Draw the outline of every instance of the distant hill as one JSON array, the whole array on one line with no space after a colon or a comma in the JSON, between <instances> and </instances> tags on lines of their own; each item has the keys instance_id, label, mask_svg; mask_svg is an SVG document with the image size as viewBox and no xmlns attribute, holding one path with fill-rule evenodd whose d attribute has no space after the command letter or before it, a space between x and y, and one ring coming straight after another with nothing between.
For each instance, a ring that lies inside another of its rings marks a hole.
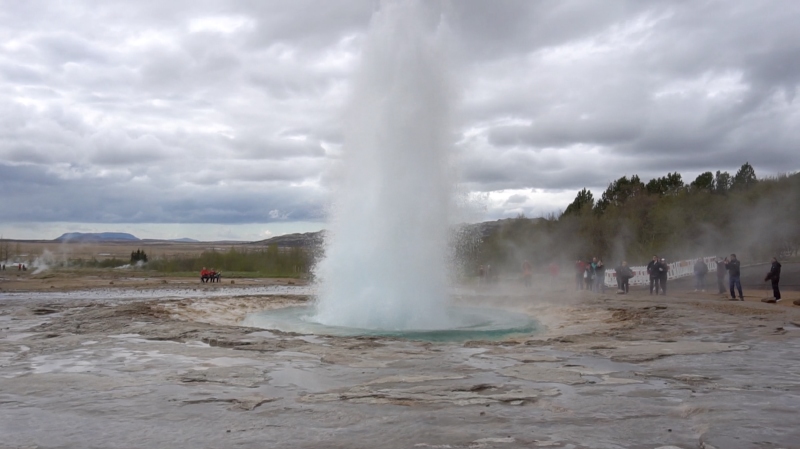
<instances>
[{"instance_id":1,"label":"distant hill","mask_svg":"<svg viewBox=\"0 0 800 449\"><path fill-rule=\"evenodd\" d=\"M75 232L71 233L66 233L55 239L56 242L104 242L117 241L138 242L140 239L128 233L105 232L101 233L86 233Z\"/></svg>"},{"instance_id":2,"label":"distant hill","mask_svg":"<svg viewBox=\"0 0 800 449\"><path fill-rule=\"evenodd\" d=\"M275 245L279 247L311 247L321 245L324 240L324 230L315 232L287 234L267 239L260 241L252 242L253 245L266 246Z\"/></svg>"},{"instance_id":3,"label":"distant hill","mask_svg":"<svg viewBox=\"0 0 800 449\"><path fill-rule=\"evenodd\" d=\"M177 238L179 239L174 239L168 240L174 242L193 243L197 243L200 241L199 240L188 238Z\"/></svg>"},{"instance_id":4,"label":"distant hill","mask_svg":"<svg viewBox=\"0 0 800 449\"><path fill-rule=\"evenodd\" d=\"M253 245L264 246L275 245L279 247L308 247L319 246L324 243L325 235L325 230L316 232L288 234L250 243ZM485 222L470 224L461 224L456 227L470 233L475 234L483 240L496 232L506 223L515 219L509 218L489 222ZM539 218L528 219L534 221L539 220Z\"/></svg>"}]
</instances>

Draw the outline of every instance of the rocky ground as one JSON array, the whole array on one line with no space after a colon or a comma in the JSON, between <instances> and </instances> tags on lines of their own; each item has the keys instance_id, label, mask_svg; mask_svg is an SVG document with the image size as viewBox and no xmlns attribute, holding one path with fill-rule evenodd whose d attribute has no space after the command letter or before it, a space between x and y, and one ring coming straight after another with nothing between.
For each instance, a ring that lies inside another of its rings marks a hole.
<instances>
[{"instance_id":1,"label":"rocky ground","mask_svg":"<svg viewBox=\"0 0 800 449\"><path fill-rule=\"evenodd\" d=\"M0 294L0 448L263 447L302 448L506 448L529 447L584 448L799 448L800 432L794 422L800 408L800 309L791 305L800 293L788 292L781 304L760 303L767 292L747 290L748 302L731 302L718 295L677 288L672 296L651 296L637 288L630 295L578 293L547 284L530 291L504 285L460 291L455 300L530 313L542 323L541 332L497 341L426 342L382 337L334 337L292 334L238 326L248 312L308 303L308 288L280 280L214 285L174 284L180 280L116 281L86 279L83 286L14 288L6 281Z\"/></svg>"}]
</instances>

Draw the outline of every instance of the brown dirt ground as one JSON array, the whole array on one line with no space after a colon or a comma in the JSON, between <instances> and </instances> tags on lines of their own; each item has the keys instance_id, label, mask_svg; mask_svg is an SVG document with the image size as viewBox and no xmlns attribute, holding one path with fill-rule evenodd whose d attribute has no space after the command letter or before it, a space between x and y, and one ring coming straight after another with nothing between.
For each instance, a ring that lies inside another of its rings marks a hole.
<instances>
[{"instance_id":1,"label":"brown dirt ground","mask_svg":"<svg viewBox=\"0 0 800 449\"><path fill-rule=\"evenodd\" d=\"M131 270L109 270L51 271L35 275L29 271L25 272L9 271L4 272L0 271L0 291L12 292L33 291L68 291L98 288L147 289L186 287L219 288L233 284L237 286L301 285L306 281L288 278L245 278L227 279L223 278L220 283L201 283L199 278L194 278L167 276L151 272Z\"/></svg>"}]
</instances>

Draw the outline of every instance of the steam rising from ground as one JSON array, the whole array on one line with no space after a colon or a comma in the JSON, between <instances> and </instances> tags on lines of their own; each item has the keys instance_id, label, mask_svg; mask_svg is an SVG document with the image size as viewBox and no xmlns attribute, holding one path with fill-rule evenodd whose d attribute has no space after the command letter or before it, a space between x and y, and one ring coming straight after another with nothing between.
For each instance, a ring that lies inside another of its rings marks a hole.
<instances>
[{"instance_id":1,"label":"steam rising from ground","mask_svg":"<svg viewBox=\"0 0 800 449\"><path fill-rule=\"evenodd\" d=\"M374 15L363 54L362 65L354 86L345 126L345 142L340 185L325 257L315 270L321 282L315 320L323 324L367 329L410 330L449 328L447 305L448 289L448 248L454 185L451 173L451 115L454 95L446 56L444 27L436 13L421 1L405 2L384 2L380 11Z\"/></svg>"},{"instance_id":2,"label":"steam rising from ground","mask_svg":"<svg viewBox=\"0 0 800 449\"><path fill-rule=\"evenodd\" d=\"M39 274L49 270L56 266L62 266L69 262L64 254L55 254L50 251L45 249L41 255L35 258L33 262L30 263L32 269L34 270L32 274Z\"/></svg>"}]
</instances>

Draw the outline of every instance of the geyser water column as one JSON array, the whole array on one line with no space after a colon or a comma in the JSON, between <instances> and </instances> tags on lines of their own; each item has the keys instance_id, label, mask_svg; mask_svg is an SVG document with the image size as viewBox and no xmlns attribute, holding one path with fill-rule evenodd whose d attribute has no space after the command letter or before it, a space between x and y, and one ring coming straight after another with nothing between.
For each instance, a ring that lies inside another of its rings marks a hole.
<instances>
[{"instance_id":1,"label":"geyser water column","mask_svg":"<svg viewBox=\"0 0 800 449\"><path fill-rule=\"evenodd\" d=\"M454 91L446 55L446 32L437 12L423 1L385 1L373 17L363 50L361 66L356 75L346 118L344 147L324 259L319 263L315 272L319 279L319 290L314 320L324 325L383 330L417 330L449 328L452 324L448 310L449 231L454 182L451 175L452 133L451 116L454 98Z\"/></svg>"}]
</instances>

